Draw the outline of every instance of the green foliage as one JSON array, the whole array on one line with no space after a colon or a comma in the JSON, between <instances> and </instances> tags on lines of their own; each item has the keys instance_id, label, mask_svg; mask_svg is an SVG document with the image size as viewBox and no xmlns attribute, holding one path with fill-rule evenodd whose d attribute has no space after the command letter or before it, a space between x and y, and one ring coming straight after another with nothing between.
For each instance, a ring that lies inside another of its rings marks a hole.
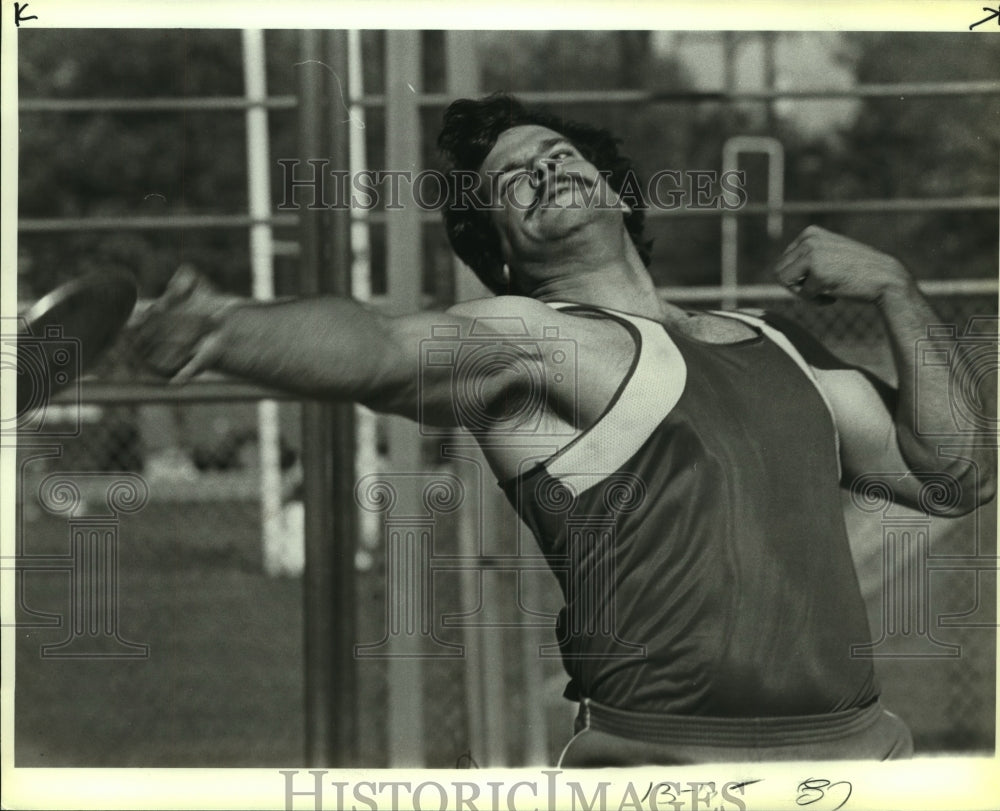
<instances>
[{"instance_id":1,"label":"green foliage","mask_svg":"<svg viewBox=\"0 0 1000 811\"><path fill-rule=\"evenodd\" d=\"M790 150L789 194L820 200L997 196L1000 152L1000 98L996 94L952 97L865 99L855 122L831 148L802 142L792 130L780 134ZM928 212L903 216L828 217L825 222L831 228L849 228L852 236L899 255L918 276L940 278L993 277L996 273L997 224L995 212ZM995 39L962 34L912 34L860 33L849 36L856 53L855 70L859 84L989 80L1000 76L1000 43Z\"/></svg>"},{"instance_id":2,"label":"green foliage","mask_svg":"<svg viewBox=\"0 0 1000 811\"><path fill-rule=\"evenodd\" d=\"M245 139L242 112L26 112L21 115L19 214L22 218L85 217L118 217L238 213L246 207ZM131 30L24 30L19 37L20 94L22 99L137 98L236 95L243 93L239 31ZM58 283L95 267L122 266L135 272L145 295L156 293L181 261L193 261L226 287L246 290L246 232L191 229L185 232L109 231L85 233L29 234L22 236L19 267L23 298L41 294Z\"/></svg>"}]
</instances>

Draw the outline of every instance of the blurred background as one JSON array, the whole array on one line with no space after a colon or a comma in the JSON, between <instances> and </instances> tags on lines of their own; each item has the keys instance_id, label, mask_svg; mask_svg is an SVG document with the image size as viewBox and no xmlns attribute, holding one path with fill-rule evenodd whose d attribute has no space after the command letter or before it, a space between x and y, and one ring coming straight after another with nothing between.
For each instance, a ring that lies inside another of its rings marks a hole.
<instances>
[{"instance_id":1,"label":"blurred background","mask_svg":"<svg viewBox=\"0 0 1000 811\"><path fill-rule=\"evenodd\" d=\"M803 305L771 284L772 261L805 225L815 223L894 254L918 277L944 321L963 334L972 317L996 318L1000 125L1000 43L995 37L898 33L376 31L321 33L221 30L24 30L19 31L20 152L18 298L23 307L64 281L98 268L125 267L140 283L140 313L181 264L191 265L225 291L267 298L350 285L356 296L388 309L441 308L478 291L470 273L456 265L437 215L413 210L307 214L278 206L287 198L282 160L329 157L344 170L438 167L434 145L443 107L454 97L508 89L561 115L613 129L644 178L661 170L746 170L749 205L735 215L716 210L649 211L646 233L654 239L651 273L665 298L699 307L763 306L791 315L846 358L892 376L879 322L870 308L843 303L821 308ZM260 766L336 757L364 766L515 766L554 763L571 732L573 706L560 697L565 681L559 659L540 656L560 603L554 578L542 571L434 571L433 634L444 643L466 646L462 657L328 659L341 681L316 688L309 651L325 633L310 626L304 545L311 514L355 529L332 540L349 569L350 611L327 621L338 638L374 644L387 635L387 561L380 516L355 509L350 485L319 506L309 490L309 451L318 441L304 404L210 375L181 390L147 378L129 349L128 332L80 387L81 409L68 394L46 413L50 434L62 419L81 426L54 441L22 425L19 477L19 551L57 557L68 549L66 516L52 515L38 499L39 483L53 471L140 473L150 489L148 504L118 521L117 629L122 638L148 646L148 657L66 659L39 652L65 639L74 579L65 572L25 569L20 580L16 708L17 766ZM995 555L995 508L955 521L930 520L915 511L862 511L844 499L875 636L885 629L883 534L902 525L960 563L931 566L923 609L931 625L876 648L885 702L911 725L919 754L994 750L996 566L967 561ZM440 440L351 408L347 446L325 438L323 448L355 447L354 476L380 471L456 472L465 482L491 482L474 461L444 459ZM470 501L481 528L459 510L434 525L433 555L511 556L531 547L511 513L490 489ZM350 270L333 282L307 275L326 230L338 231ZM351 713L349 743L324 745L315 713ZM336 143L311 152L307 106L316 107ZM476 614L486 622L443 622L443 614Z\"/></svg>"}]
</instances>

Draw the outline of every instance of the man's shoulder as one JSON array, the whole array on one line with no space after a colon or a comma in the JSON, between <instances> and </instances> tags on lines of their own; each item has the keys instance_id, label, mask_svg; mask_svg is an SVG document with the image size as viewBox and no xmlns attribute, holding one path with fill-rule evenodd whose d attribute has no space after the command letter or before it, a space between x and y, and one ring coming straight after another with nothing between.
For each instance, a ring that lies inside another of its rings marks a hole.
<instances>
[{"instance_id":1,"label":"man's shoulder","mask_svg":"<svg viewBox=\"0 0 1000 811\"><path fill-rule=\"evenodd\" d=\"M624 340L628 335L616 322L604 319L582 318L577 315L568 313L537 299L521 296L503 295L489 298L470 300L454 305L447 310L450 315L473 322L470 331L477 334L520 335L529 335L536 338L561 337L580 339L608 340L608 336L621 332Z\"/></svg>"},{"instance_id":2,"label":"man's shoulder","mask_svg":"<svg viewBox=\"0 0 1000 811\"><path fill-rule=\"evenodd\" d=\"M536 299L524 296L506 295L500 295L465 301L453 305L448 309L449 314L470 318L513 317L535 317L559 311Z\"/></svg>"}]
</instances>

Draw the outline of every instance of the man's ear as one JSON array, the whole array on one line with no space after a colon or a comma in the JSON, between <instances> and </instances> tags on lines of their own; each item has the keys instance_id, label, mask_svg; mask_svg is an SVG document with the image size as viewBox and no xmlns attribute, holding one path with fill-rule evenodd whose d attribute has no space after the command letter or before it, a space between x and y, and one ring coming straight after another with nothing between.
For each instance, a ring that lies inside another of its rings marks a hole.
<instances>
[{"instance_id":1,"label":"man's ear","mask_svg":"<svg viewBox=\"0 0 1000 811\"><path fill-rule=\"evenodd\" d=\"M512 276L509 264L500 260L500 264L492 264L488 272L483 278L484 283L496 294L511 294Z\"/></svg>"}]
</instances>

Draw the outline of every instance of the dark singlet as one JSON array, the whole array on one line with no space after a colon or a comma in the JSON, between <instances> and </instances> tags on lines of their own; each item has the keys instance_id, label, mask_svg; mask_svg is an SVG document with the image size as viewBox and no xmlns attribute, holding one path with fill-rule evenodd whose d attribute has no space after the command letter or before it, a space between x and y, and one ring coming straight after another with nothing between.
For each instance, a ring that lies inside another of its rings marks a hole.
<instances>
[{"instance_id":1,"label":"dark singlet","mask_svg":"<svg viewBox=\"0 0 1000 811\"><path fill-rule=\"evenodd\" d=\"M869 704L878 694L871 660L851 656L851 646L871 640L866 612L851 557L839 497L840 462L832 416L804 361L783 335L761 320L736 315L756 328L757 336L734 344L709 344L685 337L651 320L609 311L597 311L624 324L638 347L628 376L599 421L554 456L525 465L520 475L502 484L509 499L535 535L561 585L566 601L557 629L564 664L572 679L566 696L627 710L720 717L789 716L835 712ZM594 316L593 308L569 308L565 311Z\"/></svg>"}]
</instances>

